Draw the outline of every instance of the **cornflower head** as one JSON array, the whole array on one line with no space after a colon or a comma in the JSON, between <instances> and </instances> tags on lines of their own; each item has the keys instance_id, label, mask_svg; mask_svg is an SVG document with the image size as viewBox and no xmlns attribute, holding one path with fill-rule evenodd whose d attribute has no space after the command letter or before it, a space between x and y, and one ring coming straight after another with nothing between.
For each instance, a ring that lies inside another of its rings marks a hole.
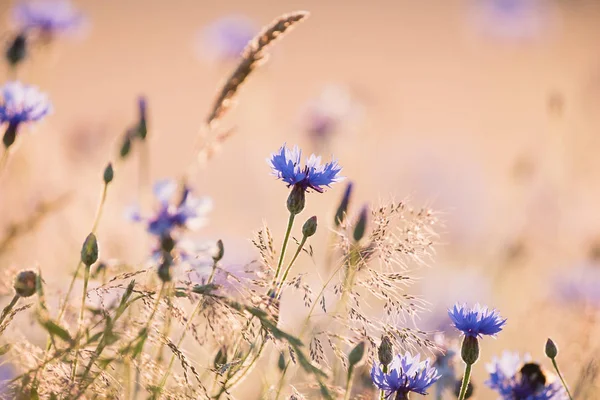
<instances>
[{"instance_id":1,"label":"cornflower head","mask_svg":"<svg viewBox=\"0 0 600 400\"><path fill-rule=\"evenodd\" d=\"M192 195L190 188L185 185L181 186L172 180L164 180L156 183L153 189L154 194L158 201L158 207L154 215L147 217L142 217L139 211L134 211L131 216L134 221L143 222L147 225L147 231L151 234L163 239L171 237L174 231L185 228L192 230L198 229L205 224L207 219L206 215L212 208L212 203L210 199L206 197L197 198Z\"/></svg>"},{"instance_id":2,"label":"cornflower head","mask_svg":"<svg viewBox=\"0 0 600 400\"><path fill-rule=\"evenodd\" d=\"M4 134L3 141L6 148L10 147L15 141L18 129L21 124L38 121L51 112L52 108L47 96L39 91L36 87L25 85L19 82L15 81L6 84L0 88L0 124L8 124Z\"/></svg>"},{"instance_id":3,"label":"cornflower head","mask_svg":"<svg viewBox=\"0 0 600 400\"><path fill-rule=\"evenodd\" d=\"M456 304L453 309L447 311L454 325L464 336L461 348L461 357L465 364L465 371L459 393L458 400L465 400L469 386L472 365L476 363L479 358L479 343L478 339L484 335L493 336L497 335L502 329L506 322L506 319L502 319L496 310L481 306L477 304L471 309L467 309L466 305Z\"/></svg>"},{"instance_id":4,"label":"cornflower head","mask_svg":"<svg viewBox=\"0 0 600 400\"><path fill-rule=\"evenodd\" d=\"M301 165L301 150L296 146L289 150L284 143L278 152L272 154L267 161L271 166L273 175L285 182L290 186L295 186L300 187L304 191L312 189L320 193L324 192L324 187L330 187L331 184L338 182L345 179L339 175L341 169L336 160L321 165L321 158L313 154L307 159L304 166Z\"/></svg>"},{"instance_id":5,"label":"cornflower head","mask_svg":"<svg viewBox=\"0 0 600 400\"><path fill-rule=\"evenodd\" d=\"M371 371L371 377L375 386L384 391L386 399L404 400L408 398L410 392L426 395L427 389L435 383L441 377L436 368L430 365L430 359L420 362L420 355L413 356L408 352L404 355L397 355L388 366L388 372L384 374L381 364L375 362Z\"/></svg>"},{"instance_id":6,"label":"cornflower head","mask_svg":"<svg viewBox=\"0 0 600 400\"><path fill-rule=\"evenodd\" d=\"M563 386L549 374L541 368L539 364L532 362L530 356L526 355L522 358L516 353L505 351L500 358L494 357L492 363L485 365L490 375L488 380L485 383L488 387L497 392L502 400L564 400L568 398Z\"/></svg>"},{"instance_id":7,"label":"cornflower head","mask_svg":"<svg viewBox=\"0 0 600 400\"><path fill-rule=\"evenodd\" d=\"M216 20L206 27L202 33L202 55L218 61L226 62L234 60L240 57L245 47L252 39L259 29L254 22L246 16L240 15L230 15Z\"/></svg>"},{"instance_id":8,"label":"cornflower head","mask_svg":"<svg viewBox=\"0 0 600 400\"><path fill-rule=\"evenodd\" d=\"M37 31L47 38L51 38L54 34L65 32L78 27L83 21L83 15L75 9L70 1L66 0L33 0L31 1L21 1L14 6L13 13L13 18L20 29L24 31L33 30Z\"/></svg>"},{"instance_id":9,"label":"cornflower head","mask_svg":"<svg viewBox=\"0 0 600 400\"><path fill-rule=\"evenodd\" d=\"M452 309L448 310L448 314L453 323L455 328L459 330L466 337L480 338L484 335L495 336L501 331L506 322L506 319L502 319L497 311L493 309L489 309L476 304L472 309L468 309L466 305L456 304Z\"/></svg>"}]
</instances>

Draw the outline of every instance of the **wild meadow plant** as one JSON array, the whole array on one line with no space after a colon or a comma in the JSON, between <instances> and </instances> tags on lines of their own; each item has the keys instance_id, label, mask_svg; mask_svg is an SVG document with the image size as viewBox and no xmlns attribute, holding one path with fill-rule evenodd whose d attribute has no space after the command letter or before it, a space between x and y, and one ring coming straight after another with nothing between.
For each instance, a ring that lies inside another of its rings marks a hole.
<instances>
[{"instance_id":1,"label":"wild meadow plant","mask_svg":"<svg viewBox=\"0 0 600 400\"><path fill-rule=\"evenodd\" d=\"M48 296L44 266L15 273L11 291L4 281L0 293L13 296L0 315L1 357L15 369L15 375L2 386L2 398L33 399L201 399L250 398L239 386L253 380L261 382L261 398L387 399L404 400L415 394L425 396L435 384L438 399L457 383L453 349L418 327L419 314L427 311L426 301L410 292L418 269L433 262L437 215L427 208L414 208L404 201L391 201L375 207L364 205L355 213L351 208L353 183L348 183L331 221L304 215L307 203L344 179L337 160L326 162L314 154L303 160L300 148L284 145L267 159L272 174L289 188L286 204L288 218L283 238L275 238L266 223L252 238L258 257L241 267L227 264L224 256L237 250L221 240L198 241L191 233L208 223L212 203L208 197L198 197L192 187L191 169L176 179L159 181L153 186L155 205L138 207L128 212L132 221L143 225L151 242L145 263L110 262L97 233L110 187L119 176L119 167L134 153L140 153L140 192L149 190L147 140L149 131L147 99L138 99L138 119L123 135L118 152L119 164L108 161L97 182L101 189L97 211L82 246L67 290L55 301ZM268 47L309 14L304 11L281 16L248 43L236 68L222 88L204 123L194 162L210 160L215 144L229 138L218 126L245 81L266 56ZM558 349L550 340L545 348L561 383L527 359L493 360L487 385L504 399L519 400L561 399L570 394L556 362ZM471 370L479 358L479 338L498 335L506 323L494 309L457 305L449 311L449 321L464 335L461 352L466 371L454 396L462 400L472 395ZM10 171L9 151L20 135L21 125L40 120L52 110L46 96L17 81L5 84L0 105L0 123L4 130L3 169ZM75 22L69 3L63 1L35 10L31 4L16 6L24 27L54 30ZM17 315L30 309L38 326L48 335L41 346L23 337L5 335ZM281 317L281 304L302 296L306 311L294 310L300 328L287 326ZM318 229L330 231L323 260L317 259L311 242ZM308 256L317 264L313 272L299 273L299 264ZM7 51L7 62L16 66L14 52ZM421 362L421 352L437 356ZM312 282L325 274L317 288Z\"/></svg>"}]
</instances>

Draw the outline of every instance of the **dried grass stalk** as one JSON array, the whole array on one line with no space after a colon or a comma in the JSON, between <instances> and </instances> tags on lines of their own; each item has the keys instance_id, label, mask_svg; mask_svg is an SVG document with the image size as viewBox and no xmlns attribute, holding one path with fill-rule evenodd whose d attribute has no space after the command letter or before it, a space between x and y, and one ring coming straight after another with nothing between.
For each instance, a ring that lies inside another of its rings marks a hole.
<instances>
[{"instance_id":1,"label":"dried grass stalk","mask_svg":"<svg viewBox=\"0 0 600 400\"><path fill-rule=\"evenodd\" d=\"M276 19L251 41L248 44L244 50L240 62L237 67L225 83L216 99L207 119L207 125L211 125L223 116L230 109L233 100L240 87L247 79L254 69L267 59L268 54L265 52L275 41L279 39L294 26L299 22L308 17L309 13L305 11L298 11L283 15Z\"/></svg>"}]
</instances>

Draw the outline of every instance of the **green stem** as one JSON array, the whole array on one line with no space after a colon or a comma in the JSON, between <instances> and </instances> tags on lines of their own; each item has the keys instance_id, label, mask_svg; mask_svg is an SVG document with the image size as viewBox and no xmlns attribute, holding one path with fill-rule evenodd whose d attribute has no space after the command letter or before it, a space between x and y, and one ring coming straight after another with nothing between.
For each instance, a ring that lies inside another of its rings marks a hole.
<instances>
[{"instance_id":1,"label":"green stem","mask_svg":"<svg viewBox=\"0 0 600 400\"><path fill-rule=\"evenodd\" d=\"M6 148L4 148L4 150L1 156L0 157L0 177L1 177L4 171L7 164L8 159L9 155L9 150Z\"/></svg>"},{"instance_id":2,"label":"green stem","mask_svg":"<svg viewBox=\"0 0 600 400\"><path fill-rule=\"evenodd\" d=\"M381 400L385 400L385 391L381 389L379 399ZM382 370L383 373L386 374L388 373L388 367L387 365L383 365Z\"/></svg>"},{"instance_id":3,"label":"green stem","mask_svg":"<svg viewBox=\"0 0 600 400\"><path fill-rule=\"evenodd\" d=\"M465 364L465 370L459 394L458 400L464 400L465 398L468 387L470 380L471 371L472 367L472 364Z\"/></svg>"},{"instance_id":4,"label":"green stem","mask_svg":"<svg viewBox=\"0 0 600 400\"><path fill-rule=\"evenodd\" d=\"M350 366L349 369L346 382L346 390L344 398L344 400L349 400L350 398L351 393L352 389L354 370L353 366Z\"/></svg>"},{"instance_id":5,"label":"green stem","mask_svg":"<svg viewBox=\"0 0 600 400\"><path fill-rule=\"evenodd\" d=\"M104 183L102 191L101 198L96 214L91 232L96 233L97 228L103 212L103 210L107 195L108 184Z\"/></svg>"},{"instance_id":6,"label":"green stem","mask_svg":"<svg viewBox=\"0 0 600 400\"><path fill-rule=\"evenodd\" d=\"M279 259L278 264L274 278L274 283L276 282L282 267L283 262L287 246L287 245L293 225L295 217L295 214L291 213L290 214L287 227L282 246Z\"/></svg>"},{"instance_id":7,"label":"green stem","mask_svg":"<svg viewBox=\"0 0 600 400\"><path fill-rule=\"evenodd\" d=\"M18 301L20 297L19 295L15 294L15 295L11 301L3 310L1 315L0 316L0 326L4 320L8 315Z\"/></svg>"},{"instance_id":8,"label":"green stem","mask_svg":"<svg viewBox=\"0 0 600 400\"><path fill-rule=\"evenodd\" d=\"M555 358L552 358L552 363L557 373L557 374L561 381L563 386L565 389L570 400L573 400L573 398L565 381L562 375L556 362Z\"/></svg>"},{"instance_id":9,"label":"green stem","mask_svg":"<svg viewBox=\"0 0 600 400\"><path fill-rule=\"evenodd\" d=\"M284 284L291 269L296 260L303 248L303 247L307 240L307 236L303 236L303 237L291 261L285 270L277 289L276 293L277 295L276 297L280 294L283 289Z\"/></svg>"},{"instance_id":10,"label":"green stem","mask_svg":"<svg viewBox=\"0 0 600 400\"><path fill-rule=\"evenodd\" d=\"M87 296L87 291L90 274L91 265L85 265L84 276L84 280L82 298L80 311L79 316L77 333L81 332L82 327L84 318L85 304ZM78 361L78 355L80 347L79 345L79 341L77 338L75 346L75 354L72 369L72 381L75 381L76 374Z\"/></svg>"}]
</instances>

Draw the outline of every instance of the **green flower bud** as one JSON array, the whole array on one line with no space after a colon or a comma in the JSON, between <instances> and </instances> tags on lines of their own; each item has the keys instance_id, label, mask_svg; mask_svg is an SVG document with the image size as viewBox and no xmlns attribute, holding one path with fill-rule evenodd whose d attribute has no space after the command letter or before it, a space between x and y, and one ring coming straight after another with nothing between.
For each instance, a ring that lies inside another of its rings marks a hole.
<instances>
[{"instance_id":1,"label":"green flower bud","mask_svg":"<svg viewBox=\"0 0 600 400\"><path fill-rule=\"evenodd\" d=\"M120 157L123 159L127 157L131 150L131 139L129 133L130 132L126 132L123 142L120 149Z\"/></svg>"},{"instance_id":2,"label":"green flower bud","mask_svg":"<svg viewBox=\"0 0 600 400\"><path fill-rule=\"evenodd\" d=\"M382 365L386 366L390 364L393 360L393 345L390 339L387 335L382 336L380 347L379 345L378 350L378 355L379 361Z\"/></svg>"},{"instance_id":3,"label":"green flower bud","mask_svg":"<svg viewBox=\"0 0 600 400\"><path fill-rule=\"evenodd\" d=\"M173 238L169 235L167 235L161 237L161 248L164 252L169 253L173 250L175 246L175 242Z\"/></svg>"},{"instance_id":4,"label":"green flower bud","mask_svg":"<svg viewBox=\"0 0 600 400\"><path fill-rule=\"evenodd\" d=\"M549 338L548 337L545 347L545 355L551 359L553 359L557 356L558 352L558 349L555 343Z\"/></svg>"},{"instance_id":5,"label":"green flower bud","mask_svg":"<svg viewBox=\"0 0 600 400\"><path fill-rule=\"evenodd\" d=\"M223 258L224 254L224 247L223 243L221 239L220 239L216 242L217 250L217 251L213 257L214 262L218 262L219 261Z\"/></svg>"},{"instance_id":6,"label":"green flower bud","mask_svg":"<svg viewBox=\"0 0 600 400\"><path fill-rule=\"evenodd\" d=\"M367 220L367 216L368 210L367 206L363 206L360 213L359 218L355 226L353 234L353 237L356 242L358 242L363 238L366 228Z\"/></svg>"},{"instance_id":7,"label":"green flower bud","mask_svg":"<svg viewBox=\"0 0 600 400\"><path fill-rule=\"evenodd\" d=\"M94 233L90 233L85 240L81 250L81 260L88 268L97 261L99 252L98 245L96 237Z\"/></svg>"},{"instance_id":8,"label":"green flower bud","mask_svg":"<svg viewBox=\"0 0 600 400\"><path fill-rule=\"evenodd\" d=\"M348 361L351 368L358 364L363 358L364 357L365 349L365 342L361 341L352 349L348 356Z\"/></svg>"},{"instance_id":9,"label":"green flower bud","mask_svg":"<svg viewBox=\"0 0 600 400\"><path fill-rule=\"evenodd\" d=\"M475 364L479 357L479 343L477 338L472 336L465 336L462 343L461 351L461 355L462 359L466 364L471 365Z\"/></svg>"},{"instance_id":10,"label":"green flower bud","mask_svg":"<svg viewBox=\"0 0 600 400\"><path fill-rule=\"evenodd\" d=\"M29 297L36 293L36 289L37 275L34 271L26 270L18 273L15 279L14 288L17 294L21 297Z\"/></svg>"},{"instance_id":11,"label":"green flower bud","mask_svg":"<svg viewBox=\"0 0 600 400\"><path fill-rule=\"evenodd\" d=\"M7 60L10 65L14 67L19 63L24 60L27 54L27 41L26 37L24 33L19 33L14 39L11 44L6 51L5 55Z\"/></svg>"},{"instance_id":12,"label":"green flower bud","mask_svg":"<svg viewBox=\"0 0 600 400\"><path fill-rule=\"evenodd\" d=\"M303 224L302 231L303 236L308 237L310 237L314 235L317 229L317 218L318 217L314 216L310 218Z\"/></svg>"},{"instance_id":13,"label":"green flower bud","mask_svg":"<svg viewBox=\"0 0 600 400\"><path fill-rule=\"evenodd\" d=\"M351 196L353 186L352 182L349 182L339 205L335 215L334 222L335 226L339 226L345 218L349 204Z\"/></svg>"},{"instance_id":14,"label":"green flower bud","mask_svg":"<svg viewBox=\"0 0 600 400\"><path fill-rule=\"evenodd\" d=\"M286 367L285 357L283 352L280 352L278 360L278 367L280 371L284 371Z\"/></svg>"},{"instance_id":15,"label":"green flower bud","mask_svg":"<svg viewBox=\"0 0 600 400\"><path fill-rule=\"evenodd\" d=\"M221 346L214 359L213 363L214 369L218 369L223 365L227 363L228 356L227 353L227 348L224 344L223 346Z\"/></svg>"},{"instance_id":16,"label":"green flower bud","mask_svg":"<svg viewBox=\"0 0 600 400\"><path fill-rule=\"evenodd\" d=\"M7 149L15 142L19 123L11 121L12 122L9 122L3 137L3 143L6 149Z\"/></svg>"},{"instance_id":17,"label":"green flower bud","mask_svg":"<svg viewBox=\"0 0 600 400\"><path fill-rule=\"evenodd\" d=\"M104 171L103 178L105 184L109 184L113 179L114 177L114 173L112 165L113 164L109 162Z\"/></svg>"},{"instance_id":18,"label":"green flower bud","mask_svg":"<svg viewBox=\"0 0 600 400\"><path fill-rule=\"evenodd\" d=\"M300 185L294 185L291 191L287 200L287 207L289 212L295 215L299 214L303 210L305 206L305 189Z\"/></svg>"},{"instance_id":19,"label":"green flower bud","mask_svg":"<svg viewBox=\"0 0 600 400\"><path fill-rule=\"evenodd\" d=\"M172 279L171 272L171 268L173 260L170 254L168 253L163 253L163 259L161 263L158 268L158 275L162 282L170 282Z\"/></svg>"}]
</instances>

